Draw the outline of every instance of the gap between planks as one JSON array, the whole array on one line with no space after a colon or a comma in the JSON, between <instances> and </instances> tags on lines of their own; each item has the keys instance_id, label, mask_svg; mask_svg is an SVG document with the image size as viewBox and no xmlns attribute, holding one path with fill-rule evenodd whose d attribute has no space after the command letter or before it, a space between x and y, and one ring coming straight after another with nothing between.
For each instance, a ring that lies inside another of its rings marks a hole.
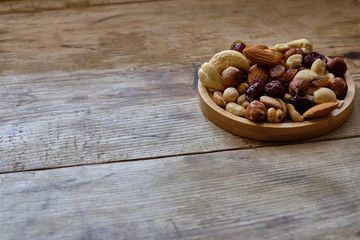
<instances>
[{"instance_id":1,"label":"gap between planks","mask_svg":"<svg viewBox=\"0 0 360 240\"><path fill-rule=\"evenodd\" d=\"M17 171L10 171L0 172L0 175L7 174L26 172L33 172L51 170L57 169L68 168L87 166L101 165L105 164L122 163L132 162L163 159L165 158L180 157L194 155L192 156L200 155L216 153L220 152L235 151L243 151L247 150L264 148L275 147L279 146L292 145L309 144L313 142L321 142L340 141L346 139L358 138L360 135L355 136L340 138L325 139L315 140L305 141L307 140L286 143L284 142L273 142L274 144L245 148L232 148L215 150L202 152L198 152L186 153L170 155L165 155L153 157L137 158L122 160L107 161L98 163L93 163L79 164L64 166L41 168L28 169Z\"/></svg>"}]
</instances>

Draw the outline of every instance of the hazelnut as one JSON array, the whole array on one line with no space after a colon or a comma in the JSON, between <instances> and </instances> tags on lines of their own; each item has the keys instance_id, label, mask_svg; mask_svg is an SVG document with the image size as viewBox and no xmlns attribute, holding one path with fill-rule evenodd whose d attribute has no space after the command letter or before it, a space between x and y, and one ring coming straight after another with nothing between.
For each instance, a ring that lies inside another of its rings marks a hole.
<instances>
[{"instance_id":1,"label":"hazelnut","mask_svg":"<svg viewBox=\"0 0 360 240\"><path fill-rule=\"evenodd\" d=\"M331 79L328 86L331 90L333 90L336 95L338 99L343 99L346 95L348 88L345 80L339 77L338 77Z\"/></svg>"},{"instance_id":2,"label":"hazelnut","mask_svg":"<svg viewBox=\"0 0 360 240\"><path fill-rule=\"evenodd\" d=\"M222 83L225 87L234 87L236 86L243 80L244 76L243 72L239 69L235 67L231 66L230 66L224 70L221 75L221 79Z\"/></svg>"},{"instance_id":3,"label":"hazelnut","mask_svg":"<svg viewBox=\"0 0 360 240\"><path fill-rule=\"evenodd\" d=\"M224 98L223 97L223 96L222 92L218 91L215 91L213 94L213 101L218 105L222 107L225 107L227 103L226 102Z\"/></svg>"},{"instance_id":4,"label":"hazelnut","mask_svg":"<svg viewBox=\"0 0 360 240\"><path fill-rule=\"evenodd\" d=\"M267 110L266 106L261 102L257 100L255 100L251 102L246 109L245 115L246 117L247 118L254 121L260 121L264 120L266 116Z\"/></svg>"},{"instance_id":5,"label":"hazelnut","mask_svg":"<svg viewBox=\"0 0 360 240\"><path fill-rule=\"evenodd\" d=\"M309 88L310 84L308 80L304 78L296 77L298 78L294 78L290 83L289 88L289 93L293 96L297 95L302 96L304 96L307 92Z\"/></svg>"},{"instance_id":6,"label":"hazelnut","mask_svg":"<svg viewBox=\"0 0 360 240\"><path fill-rule=\"evenodd\" d=\"M291 56L295 54L298 54L305 55L304 51L300 48L292 48L288 50L287 50L284 56L285 60Z\"/></svg>"},{"instance_id":7,"label":"hazelnut","mask_svg":"<svg viewBox=\"0 0 360 240\"><path fill-rule=\"evenodd\" d=\"M239 93L236 88L232 87L228 87L230 88L226 88L223 93L223 98L224 98L226 102L236 102L239 96Z\"/></svg>"},{"instance_id":8,"label":"hazelnut","mask_svg":"<svg viewBox=\"0 0 360 240\"><path fill-rule=\"evenodd\" d=\"M326 66L329 72L333 73L335 76L336 77L343 77L345 73L347 70L347 66L345 62L342 58L338 57L336 57L331 59L327 62Z\"/></svg>"}]
</instances>

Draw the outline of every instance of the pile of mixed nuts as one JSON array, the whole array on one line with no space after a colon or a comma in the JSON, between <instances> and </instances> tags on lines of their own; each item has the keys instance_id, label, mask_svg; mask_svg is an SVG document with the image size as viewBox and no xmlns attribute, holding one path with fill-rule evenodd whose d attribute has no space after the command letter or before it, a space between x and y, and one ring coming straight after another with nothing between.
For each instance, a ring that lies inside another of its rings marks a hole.
<instances>
[{"instance_id":1,"label":"pile of mixed nuts","mask_svg":"<svg viewBox=\"0 0 360 240\"><path fill-rule=\"evenodd\" d=\"M288 118L295 122L300 122L309 119L321 117L330 113L336 108L341 106L347 93L347 85L344 75L347 70L347 66L344 60L339 57L329 58L313 50L312 44L306 39L299 39L290 42L273 46L257 45L248 46L240 41L236 41L231 45L230 50L224 50L214 55L209 62L204 62L198 72L199 78L203 85L213 92L213 99L215 103L229 112L238 116L247 118L254 121L281 122Z\"/></svg>"}]
</instances>

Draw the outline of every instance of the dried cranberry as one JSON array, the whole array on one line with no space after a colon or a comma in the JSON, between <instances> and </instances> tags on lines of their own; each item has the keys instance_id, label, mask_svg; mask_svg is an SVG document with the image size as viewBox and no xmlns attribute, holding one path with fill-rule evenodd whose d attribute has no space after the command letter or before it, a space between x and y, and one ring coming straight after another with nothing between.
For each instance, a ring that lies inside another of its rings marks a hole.
<instances>
[{"instance_id":1,"label":"dried cranberry","mask_svg":"<svg viewBox=\"0 0 360 240\"><path fill-rule=\"evenodd\" d=\"M247 90L245 94L245 96L249 103L255 100L259 100L262 95L263 95L264 91L264 83L261 81L257 81L251 85Z\"/></svg>"},{"instance_id":2,"label":"dried cranberry","mask_svg":"<svg viewBox=\"0 0 360 240\"><path fill-rule=\"evenodd\" d=\"M265 92L268 96L280 98L282 99L284 97L285 93L285 89L283 87L281 82L277 80L275 80L266 84L264 88L265 90Z\"/></svg>"},{"instance_id":3,"label":"dried cranberry","mask_svg":"<svg viewBox=\"0 0 360 240\"><path fill-rule=\"evenodd\" d=\"M242 53L245 48L246 47L244 43L240 42L238 43L236 43L233 47L232 45L231 50L234 50Z\"/></svg>"},{"instance_id":4,"label":"dried cranberry","mask_svg":"<svg viewBox=\"0 0 360 240\"><path fill-rule=\"evenodd\" d=\"M326 63L327 63L327 60L325 56L321 54L320 54L317 52L312 52L308 53L304 58L303 61L304 66L310 69L313 62L319 58Z\"/></svg>"},{"instance_id":5,"label":"dried cranberry","mask_svg":"<svg viewBox=\"0 0 360 240\"><path fill-rule=\"evenodd\" d=\"M291 98L290 97L289 103L293 105L299 114L301 114L301 115L307 110L315 105L314 102L309 99L305 97L302 97L297 95Z\"/></svg>"}]
</instances>

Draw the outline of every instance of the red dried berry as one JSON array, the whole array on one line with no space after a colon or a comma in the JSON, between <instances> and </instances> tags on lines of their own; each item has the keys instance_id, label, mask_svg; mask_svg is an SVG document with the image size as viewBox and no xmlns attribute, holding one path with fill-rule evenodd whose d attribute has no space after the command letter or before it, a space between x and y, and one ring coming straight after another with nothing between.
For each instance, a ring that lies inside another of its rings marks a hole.
<instances>
[{"instance_id":1,"label":"red dried berry","mask_svg":"<svg viewBox=\"0 0 360 240\"><path fill-rule=\"evenodd\" d=\"M275 80L266 84L264 88L267 95L271 97L281 98L282 99L284 97L285 93L285 89L283 87L281 82L277 80Z\"/></svg>"},{"instance_id":2,"label":"red dried berry","mask_svg":"<svg viewBox=\"0 0 360 240\"><path fill-rule=\"evenodd\" d=\"M264 83L261 81L257 81L251 85L247 90L245 94L245 96L249 103L255 100L260 100L260 97L263 95L264 91Z\"/></svg>"},{"instance_id":3,"label":"red dried berry","mask_svg":"<svg viewBox=\"0 0 360 240\"><path fill-rule=\"evenodd\" d=\"M297 95L293 97L289 100L289 103L293 105L299 114L301 114L301 115L306 111L315 105L313 101L312 101L306 97L302 97Z\"/></svg>"},{"instance_id":4,"label":"red dried berry","mask_svg":"<svg viewBox=\"0 0 360 240\"><path fill-rule=\"evenodd\" d=\"M320 58L323 62L327 63L327 60L325 56L317 52L312 52L308 53L304 58L303 61L303 65L308 68L310 69L313 62L318 59Z\"/></svg>"}]
</instances>

